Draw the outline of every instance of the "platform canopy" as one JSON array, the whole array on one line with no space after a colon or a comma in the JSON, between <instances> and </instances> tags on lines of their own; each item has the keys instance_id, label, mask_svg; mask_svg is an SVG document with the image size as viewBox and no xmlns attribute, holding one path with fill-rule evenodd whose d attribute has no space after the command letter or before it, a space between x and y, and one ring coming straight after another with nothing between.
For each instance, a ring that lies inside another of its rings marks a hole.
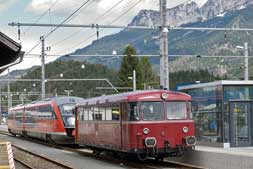
<instances>
[{"instance_id":1,"label":"platform canopy","mask_svg":"<svg viewBox=\"0 0 253 169\"><path fill-rule=\"evenodd\" d=\"M21 62L24 54L24 52L21 52L21 45L10 38L1 32L0 33L0 59L1 57L0 65L0 73L1 73L7 68L13 65Z\"/></svg>"}]
</instances>

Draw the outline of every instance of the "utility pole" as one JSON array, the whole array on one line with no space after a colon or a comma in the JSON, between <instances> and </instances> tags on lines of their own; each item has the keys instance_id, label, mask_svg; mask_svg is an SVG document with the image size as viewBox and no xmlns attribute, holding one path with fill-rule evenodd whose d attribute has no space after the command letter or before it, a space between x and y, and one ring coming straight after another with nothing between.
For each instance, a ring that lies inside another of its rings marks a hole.
<instances>
[{"instance_id":1,"label":"utility pole","mask_svg":"<svg viewBox=\"0 0 253 169\"><path fill-rule=\"evenodd\" d=\"M248 42L245 42L244 45L244 80L247 80L245 81L249 80L249 70L248 55Z\"/></svg>"},{"instance_id":2,"label":"utility pole","mask_svg":"<svg viewBox=\"0 0 253 169\"><path fill-rule=\"evenodd\" d=\"M133 90L135 93L136 89L136 72L137 71L133 70Z\"/></svg>"},{"instance_id":3,"label":"utility pole","mask_svg":"<svg viewBox=\"0 0 253 169\"><path fill-rule=\"evenodd\" d=\"M41 72L41 99L44 100L45 98L45 45L44 36L41 36L40 39L42 44L41 59L42 66L41 67L42 71Z\"/></svg>"},{"instance_id":4,"label":"utility pole","mask_svg":"<svg viewBox=\"0 0 253 169\"><path fill-rule=\"evenodd\" d=\"M167 16L166 7L166 0L160 0L160 15L161 19L160 36L160 88L162 89L169 90L169 73L168 56L168 29L166 25Z\"/></svg>"}]
</instances>

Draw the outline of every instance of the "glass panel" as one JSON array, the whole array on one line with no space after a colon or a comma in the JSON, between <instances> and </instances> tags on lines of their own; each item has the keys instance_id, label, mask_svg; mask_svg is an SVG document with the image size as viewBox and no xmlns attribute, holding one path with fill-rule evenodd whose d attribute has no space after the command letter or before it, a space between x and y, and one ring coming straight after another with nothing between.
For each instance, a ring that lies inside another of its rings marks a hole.
<instances>
[{"instance_id":1,"label":"glass panel","mask_svg":"<svg viewBox=\"0 0 253 169\"><path fill-rule=\"evenodd\" d=\"M64 124L65 127L74 127L75 125L75 118L74 114L75 110L75 104L71 103L69 104L64 104L59 106L59 107L62 117Z\"/></svg>"},{"instance_id":2,"label":"glass panel","mask_svg":"<svg viewBox=\"0 0 253 169\"><path fill-rule=\"evenodd\" d=\"M152 120L162 120L163 118L163 106L162 102L141 102L141 111L143 115L143 120L151 121Z\"/></svg>"},{"instance_id":3,"label":"glass panel","mask_svg":"<svg viewBox=\"0 0 253 169\"><path fill-rule=\"evenodd\" d=\"M113 105L112 109L111 113L112 111L112 120L119 120L120 110L120 109L119 105Z\"/></svg>"},{"instance_id":4,"label":"glass panel","mask_svg":"<svg viewBox=\"0 0 253 169\"><path fill-rule=\"evenodd\" d=\"M128 103L127 109L128 115L128 120L130 121L134 121L139 120L139 114L138 109L137 102L131 102L133 103Z\"/></svg>"},{"instance_id":5,"label":"glass panel","mask_svg":"<svg viewBox=\"0 0 253 169\"><path fill-rule=\"evenodd\" d=\"M222 86L212 86L210 87L206 87L194 89L192 89L182 92L186 92L192 96L192 108L193 118L195 122L195 133L198 140L198 141L209 142L222 142L222 101L223 97L222 92Z\"/></svg>"},{"instance_id":6,"label":"glass panel","mask_svg":"<svg viewBox=\"0 0 253 169\"><path fill-rule=\"evenodd\" d=\"M106 120L112 120L112 110L111 106L106 106Z\"/></svg>"},{"instance_id":7,"label":"glass panel","mask_svg":"<svg viewBox=\"0 0 253 169\"><path fill-rule=\"evenodd\" d=\"M250 109L250 104L248 103L235 103L234 106L232 111L233 111L234 120L235 128L234 130L235 134L235 145L247 144L249 141L249 130L248 125L249 127L248 120L248 116Z\"/></svg>"},{"instance_id":8,"label":"glass panel","mask_svg":"<svg viewBox=\"0 0 253 169\"><path fill-rule=\"evenodd\" d=\"M251 86L228 86L224 87L224 101L235 100L246 100L253 99L253 87Z\"/></svg>"},{"instance_id":9,"label":"glass panel","mask_svg":"<svg viewBox=\"0 0 253 169\"><path fill-rule=\"evenodd\" d=\"M167 113L167 118L170 119L187 119L187 103L185 102L168 102L166 103Z\"/></svg>"}]
</instances>

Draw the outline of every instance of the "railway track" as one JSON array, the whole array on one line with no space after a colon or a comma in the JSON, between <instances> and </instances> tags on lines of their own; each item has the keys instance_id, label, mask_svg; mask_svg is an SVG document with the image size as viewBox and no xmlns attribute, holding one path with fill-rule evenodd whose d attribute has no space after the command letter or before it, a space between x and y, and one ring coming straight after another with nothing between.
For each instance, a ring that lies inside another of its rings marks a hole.
<instances>
[{"instance_id":1,"label":"railway track","mask_svg":"<svg viewBox=\"0 0 253 169\"><path fill-rule=\"evenodd\" d=\"M144 162L141 162L137 160L129 160L122 158L116 157L112 154L105 153L97 154L92 151L88 149L82 148L75 148L58 145L52 144L38 140L25 138L26 137L16 137L9 133L4 131L0 131L0 134L9 136L24 140L29 141L46 146L66 151L73 152L77 153L84 156L90 157L107 162L123 165L121 166L127 166L132 168L155 169L166 168L187 169L206 169L206 168L189 164L171 161L167 160L161 161L158 162L152 159L149 159ZM52 163L62 165L60 162L51 160L44 156L40 156L40 155L29 152L28 151L14 145L13 146L14 150L14 155L17 155L16 154L16 150L23 151L28 154L34 155L34 158L39 158L50 163ZM24 158L20 159L16 158L16 156L14 156L15 160L23 164L28 168L32 166L30 166L31 161L24 160ZM66 165L63 164L62 168L71 168L70 166ZM51 169L51 167L47 167L44 169ZM27 157L29 160L29 155ZM38 155L37 157L35 156Z\"/></svg>"},{"instance_id":2,"label":"railway track","mask_svg":"<svg viewBox=\"0 0 253 169\"><path fill-rule=\"evenodd\" d=\"M35 153L28 151L16 145L12 145L12 147L14 154L14 159L26 167L32 169L75 169L67 164L64 164L55 160L50 159L45 156Z\"/></svg>"}]
</instances>

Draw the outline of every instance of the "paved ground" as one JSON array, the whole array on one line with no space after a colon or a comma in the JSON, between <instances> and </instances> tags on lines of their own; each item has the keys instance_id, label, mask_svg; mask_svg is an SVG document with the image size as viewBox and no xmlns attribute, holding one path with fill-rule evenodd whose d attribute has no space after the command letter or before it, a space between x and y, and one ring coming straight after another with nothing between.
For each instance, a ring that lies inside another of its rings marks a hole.
<instances>
[{"instance_id":1,"label":"paved ground","mask_svg":"<svg viewBox=\"0 0 253 169\"><path fill-rule=\"evenodd\" d=\"M93 158L80 155L81 154L66 151L52 148L38 144L26 141L11 137L7 136L1 136L0 134L0 140L3 141L9 141L16 145L23 147L28 150L37 153L39 153L52 159L56 160L65 164L68 164L76 169L101 169L99 168L108 169L114 169L129 168L121 164L113 164L108 162L100 161L102 160L97 160ZM0 130L7 130L6 126L0 125Z\"/></svg>"}]
</instances>

